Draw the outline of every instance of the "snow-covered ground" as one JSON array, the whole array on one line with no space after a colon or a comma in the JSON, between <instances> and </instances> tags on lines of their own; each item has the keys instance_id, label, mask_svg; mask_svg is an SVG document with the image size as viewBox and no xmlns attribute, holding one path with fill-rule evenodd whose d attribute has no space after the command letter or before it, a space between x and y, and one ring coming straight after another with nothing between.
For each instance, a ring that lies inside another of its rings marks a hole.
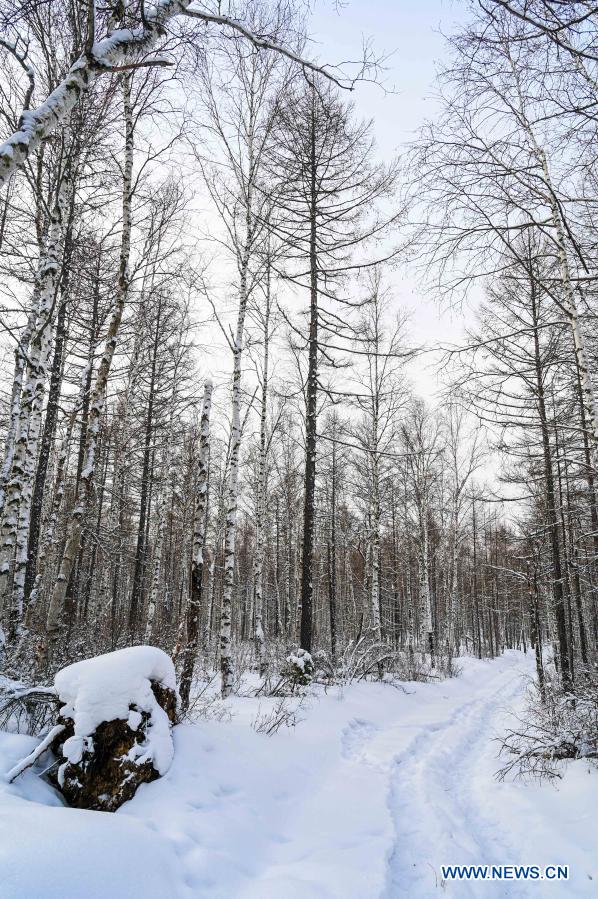
<instances>
[{"instance_id":1,"label":"snow-covered ground","mask_svg":"<svg viewBox=\"0 0 598 899\"><path fill-rule=\"evenodd\" d=\"M175 759L164 779L140 788L136 798L114 814L65 809L54 790L29 770L12 785L0 781L0 899L191 899L342 899L448 896L568 897L598 895L598 842L595 819L598 802L598 772L582 762L571 764L558 788L545 784L497 783L493 776L498 765L493 737L504 729L507 710L521 707L533 659L512 651L496 661L464 660L461 677L436 684L406 684L404 692L389 685L361 683L316 694L300 712L304 721L271 737L255 732L250 723L272 706L272 700L237 698L230 701L231 720L210 720L175 728ZM569 864L570 882L442 882L441 864ZM0 737L0 770L7 771L35 745L32 738L2 733Z\"/></svg>"}]
</instances>

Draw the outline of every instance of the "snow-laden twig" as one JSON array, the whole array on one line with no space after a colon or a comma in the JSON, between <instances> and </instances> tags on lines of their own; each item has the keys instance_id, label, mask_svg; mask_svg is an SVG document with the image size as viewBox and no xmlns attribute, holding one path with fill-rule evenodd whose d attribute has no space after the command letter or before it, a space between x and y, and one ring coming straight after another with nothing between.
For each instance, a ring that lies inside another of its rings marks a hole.
<instances>
[{"instance_id":1,"label":"snow-laden twig","mask_svg":"<svg viewBox=\"0 0 598 899\"><path fill-rule=\"evenodd\" d=\"M55 722L58 710L59 700L54 688L33 687L8 692L0 697L0 730L7 730L36 735Z\"/></svg>"},{"instance_id":2,"label":"snow-laden twig","mask_svg":"<svg viewBox=\"0 0 598 899\"><path fill-rule=\"evenodd\" d=\"M50 746L56 737L65 730L65 725L59 724L53 727L42 741L30 754L11 769L5 776L10 784L21 774L30 767L33 766L38 759Z\"/></svg>"}]
</instances>

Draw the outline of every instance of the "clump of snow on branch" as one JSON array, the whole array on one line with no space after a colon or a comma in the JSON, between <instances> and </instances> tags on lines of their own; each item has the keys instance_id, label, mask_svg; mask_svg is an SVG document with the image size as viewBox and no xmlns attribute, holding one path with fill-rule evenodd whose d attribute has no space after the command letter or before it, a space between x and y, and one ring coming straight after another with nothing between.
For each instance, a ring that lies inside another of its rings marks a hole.
<instances>
[{"instance_id":1,"label":"clump of snow on branch","mask_svg":"<svg viewBox=\"0 0 598 899\"><path fill-rule=\"evenodd\" d=\"M313 659L310 653L301 648L294 649L287 657L284 668L282 672L283 676L290 681L293 685L306 686L312 681L315 671L315 667Z\"/></svg>"}]
</instances>

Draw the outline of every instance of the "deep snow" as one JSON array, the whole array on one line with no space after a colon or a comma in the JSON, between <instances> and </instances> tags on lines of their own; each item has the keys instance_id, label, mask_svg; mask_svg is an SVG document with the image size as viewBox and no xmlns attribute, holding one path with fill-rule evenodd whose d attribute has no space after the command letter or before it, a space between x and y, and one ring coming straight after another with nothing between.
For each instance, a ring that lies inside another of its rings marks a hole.
<instances>
[{"instance_id":1,"label":"deep snow","mask_svg":"<svg viewBox=\"0 0 598 899\"><path fill-rule=\"evenodd\" d=\"M598 855L595 820L598 803L598 772L582 762L571 763L557 789L549 784L497 783L493 776L498 765L493 737L504 729L507 710L521 707L534 659L514 651L494 661L464 660L461 677L434 684L405 684L405 692L388 685L362 683L318 693L300 713L304 721L271 737L256 733L250 723L273 705L272 700L230 699L231 721L208 720L175 728L175 759L164 779L141 787L135 798L114 815L63 808L53 789L29 770L12 785L0 781L0 899L155 899L276 899L360 899L444 896L570 897L598 895ZM569 864L570 882L441 883L440 864ZM35 745L32 738L2 733L0 737L0 771L7 771Z\"/></svg>"}]
</instances>

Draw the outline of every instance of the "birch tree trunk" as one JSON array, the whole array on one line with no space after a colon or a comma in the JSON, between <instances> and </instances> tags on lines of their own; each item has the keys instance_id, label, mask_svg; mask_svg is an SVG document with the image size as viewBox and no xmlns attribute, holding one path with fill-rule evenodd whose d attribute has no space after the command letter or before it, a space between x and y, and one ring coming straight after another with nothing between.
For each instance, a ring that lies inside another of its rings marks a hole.
<instances>
[{"instance_id":1,"label":"birch tree trunk","mask_svg":"<svg viewBox=\"0 0 598 899\"><path fill-rule=\"evenodd\" d=\"M41 439L31 506L31 518L28 538L27 559L25 577L25 602L27 602L34 586L38 561L39 542L42 519L42 512L46 482L59 414L59 404L62 382L62 372L67 331L66 317L66 290L64 289L65 271L69 264L67 256L68 229L65 238L65 258L63 262L63 272L60 304L57 315L54 354L49 383L48 399L43 431Z\"/></svg>"},{"instance_id":2,"label":"birch tree trunk","mask_svg":"<svg viewBox=\"0 0 598 899\"><path fill-rule=\"evenodd\" d=\"M79 548L84 511L90 494L95 470L100 424L105 402L106 387L118 339L118 335L129 288L129 264L131 241L132 180L134 149L134 131L131 101L131 74L125 73L122 80L125 139L122 193L122 225L120 255L115 305L110 319L104 351L99 362L90 404L84 467L80 478L78 495L67 528L65 544L57 578L51 595L46 622L46 640L42 653L43 663L49 664L60 633L67 588Z\"/></svg>"},{"instance_id":3,"label":"birch tree trunk","mask_svg":"<svg viewBox=\"0 0 598 899\"><path fill-rule=\"evenodd\" d=\"M28 355L31 338L38 317L40 298L39 281L36 279L31 306L27 321L21 332L18 345L15 350L15 361L12 385L9 420L4 447L4 459L0 475L0 521L3 515L6 497L6 491L12 469L20 417L23 381L26 359Z\"/></svg>"},{"instance_id":4,"label":"birch tree trunk","mask_svg":"<svg viewBox=\"0 0 598 899\"><path fill-rule=\"evenodd\" d=\"M429 533L427 517L428 513L427 503L424 499L420 513L420 547L419 570L420 626L424 651L430 652L432 664L434 664L434 643L431 598L429 562Z\"/></svg>"},{"instance_id":5,"label":"birch tree trunk","mask_svg":"<svg viewBox=\"0 0 598 899\"><path fill-rule=\"evenodd\" d=\"M453 653L453 647L457 655L459 654L458 637L456 640L456 620L459 613L458 578L459 521L459 495L456 487L451 516L450 539L451 554L448 593L447 624L447 632L446 636L448 652Z\"/></svg>"},{"instance_id":6,"label":"birch tree trunk","mask_svg":"<svg viewBox=\"0 0 598 899\"><path fill-rule=\"evenodd\" d=\"M31 506L48 366L52 343L53 325L57 283L62 256L62 232L65 207L66 183L64 178L58 186L56 203L53 208L44 252L36 278L39 300L34 332L29 336L26 364L26 377L19 403L19 411L10 478L7 487L0 539L0 610L9 593L9 575L14 552L16 558L10 614L10 635L16 636L22 626L24 585Z\"/></svg>"},{"instance_id":7,"label":"birch tree trunk","mask_svg":"<svg viewBox=\"0 0 598 899\"><path fill-rule=\"evenodd\" d=\"M50 550L54 542L58 519L65 491L68 461L73 431L76 423L77 417L82 407L87 377L86 369L84 369L81 376L79 393L75 404L68 418L65 432L56 455L56 461L52 501L48 517L44 524L42 541L37 556L35 575L32 587L27 600L26 626L30 628L36 606L39 599L43 575Z\"/></svg>"},{"instance_id":8,"label":"birch tree trunk","mask_svg":"<svg viewBox=\"0 0 598 899\"><path fill-rule=\"evenodd\" d=\"M270 281L270 270L269 265L266 275L266 305L264 317L264 348L261 393L259 452L256 499L256 546L254 562L255 608L255 629L254 633L256 654L260 676L265 677L267 667L265 661L265 636L263 624L263 578L265 551L266 485L267 441L266 424L269 377L269 353L271 304Z\"/></svg>"},{"instance_id":9,"label":"birch tree trunk","mask_svg":"<svg viewBox=\"0 0 598 899\"><path fill-rule=\"evenodd\" d=\"M25 165L27 159L58 126L66 121L82 94L90 88L99 75L134 67L145 58L146 63L162 66L169 63L160 58L148 59L147 55L167 34L170 20L180 16L188 16L209 24L219 25L232 31L258 49L270 50L287 58L303 68L322 75L337 84L342 84L325 68L303 59L291 50L253 32L234 17L192 8L193 0L157 0L152 4L142 4L141 22L138 26L114 29L103 39L95 40L95 3L89 5L91 26L87 38L85 50L73 64L64 78L37 109L26 109L19 118L18 128L0 147L0 189Z\"/></svg>"},{"instance_id":10,"label":"birch tree trunk","mask_svg":"<svg viewBox=\"0 0 598 899\"><path fill-rule=\"evenodd\" d=\"M240 301L233 350L232 416L231 425L230 458L226 496L226 511L224 541L224 578L220 627L220 663L222 683L221 689L224 699L231 694L233 683L232 648L232 602L234 581L238 494L238 470L242 432L241 423L241 400L242 358L244 327L247 304L247 267L241 277Z\"/></svg>"},{"instance_id":11,"label":"birch tree trunk","mask_svg":"<svg viewBox=\"0 0 598 899\"><path fill-rule=\"evenodd\" d=\"M214 604L216 585L215 573L216 563L216 556L220 540L216 540L209 556L208 577L208 598L206 614L206 621L203 639L205 649L209 648L210 641L213 625Z\"/></svg>"},{"instance_id":12,"label":"birch tree trunk","mask_svg":"<svg viewBox=\"0 0 598 899\"><path fill-rule=\"evenodd\" d=\"M144 639L145 644L151 643L158 600L162 562L166 514L169 499L165 482L172 482L171 460L172 456L171 448L173 436L171 428L165 453L166 457L162 467L163 473L161 478L162 482L156 504L157 512L156 536L154 546L154 557L150 592L148 600L147 616Z\"/></svg>"},{"instance_id":13,"label":"birch tree trunk","mask_svg":"<svg viewBox=\"0 0 598 899\"><path fill-rule=\"evenodd\" d=\"M29 424L22 493L19 510L16 540L15 568L13 582L12 606L19 630L22 624L25 596L25 582L27 569L32 507L38 459L38 451L41 432L44 400L48 379L48 370L54 334L54 322L60 264L63 228L67 201L68 184L64 179L59 188L59 194L53 219L57 218L57 255L52 261L48 260L50 271L44 273L38 330L32 341L29 354L28 369L28 379L31 383L31 396L28 395L27 384L24 391L24 403L30 406ZM55 411L50 407L46 414L52 416Z\"/></svg>"}]
</instances>

